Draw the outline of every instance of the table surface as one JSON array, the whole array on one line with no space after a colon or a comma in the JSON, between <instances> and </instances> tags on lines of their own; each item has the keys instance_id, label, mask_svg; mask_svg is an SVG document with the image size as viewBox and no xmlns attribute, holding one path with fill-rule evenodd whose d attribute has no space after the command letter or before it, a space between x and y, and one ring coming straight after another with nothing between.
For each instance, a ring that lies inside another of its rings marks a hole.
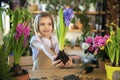
<instances>
[{"instance_id":1,"label":"table surface","mask_svg":"<svg viewBox=\"0 0 120 80\"><path fill-rule=\"evenodd\" d=\"M41 80L63 80L63 77L68 75L75 74L77 77L78 73L82 70L78 69L51 69L49 70L31 70L29 71L30 77L30 79L37 78ZM99 69L97 68L96 67L93 71L93 72L85 74L80 74L79 76L80 80L110 80L108 79L107 78L105 73L101 73Z\"/></svg>"}]
</instances>

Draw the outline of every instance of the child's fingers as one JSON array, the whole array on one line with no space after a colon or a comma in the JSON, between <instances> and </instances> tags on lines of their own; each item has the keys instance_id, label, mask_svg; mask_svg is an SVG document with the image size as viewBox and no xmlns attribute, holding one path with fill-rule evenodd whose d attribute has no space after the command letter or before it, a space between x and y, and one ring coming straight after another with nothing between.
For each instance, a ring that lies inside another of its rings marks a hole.
<instances>
[{"instance_id":1,"label":"child's fingers","mask_svg":"<svg viewBox=\"0 0 120 80\"><path fill-rule=\"evenodd\" d=\"M68 61L65 65L66 68L71 66L72 64L72 59L70 57Z\"/></svg>"},{"instance_id":2,"label":"child's fingers","mask_svg":"<svg viewBox=\"0 0 120 80\"><path fill-rule=\"evenodd\" d=\"M55 65L55 67L62 67L64 65L63 62L58 63L60 64Z\"/></svg>"},{"instance_id":3,"label":"child's fingers","mask_svg":"<svg viewBox=\"0 0 120 80\"><path fill-rule=\"evenodd\" d=\"M57 57L57 55L54 55L53 58L56 59Z\"/></svg>"},{"instance_id":4,"label":"child's fingers","mask_svg":"<svg viewBox=\"0 0 120 80\"><path fill-rule=\"evenodd\" d=\"M60 58L59 60L53 61L53 63L52 63L54 66L60 63L61 62Z\"/></svg>"}]
</instances>

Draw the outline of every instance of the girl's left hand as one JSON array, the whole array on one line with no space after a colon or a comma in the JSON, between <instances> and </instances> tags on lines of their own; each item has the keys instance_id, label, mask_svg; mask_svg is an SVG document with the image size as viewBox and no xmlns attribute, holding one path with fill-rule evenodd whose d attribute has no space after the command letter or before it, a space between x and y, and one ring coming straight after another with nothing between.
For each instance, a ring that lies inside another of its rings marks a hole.
<instances>
[{"instance_id":1,"label":"girl's left hand","mask_svg":"<svg viewBox=\"0 0 120 80\"><path fill-rule=\"evenodd\" d=\"M64 66L67 68L71 67L73 64L73 59L80 59L80 56L74 55L70 56L69 55L69 60L68 61Z\"/></svg>"},{"instance_id":2,"label":"girl's left hand","mask_svg":"<svg viewBox=\"0 0 120 80\"><path fill-rule=\"evenodd\" d=\"M63 67L67 68L71 67L72 63L72 58L69 57L69 59Z\"/></svg>"}]
</instances>

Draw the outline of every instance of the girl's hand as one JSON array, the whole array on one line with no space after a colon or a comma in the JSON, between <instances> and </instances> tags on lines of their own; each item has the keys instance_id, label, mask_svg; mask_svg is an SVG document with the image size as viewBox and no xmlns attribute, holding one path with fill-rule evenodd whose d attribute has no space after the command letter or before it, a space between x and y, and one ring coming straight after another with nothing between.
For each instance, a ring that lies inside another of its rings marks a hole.
<instances>
[{"instance_id":1,"label":"girl's hand","mask_svg":"<svg viewBox=\"0 0 120 80\"><path fill-rule=\"evenodd\" d=\"M72 66L73 64L73 59L80 59L80 56L74 55L73 56L69 56L69 60L67 62L64 66L64 68L68 68Z\"/></svg>"},{"instance_id":2,"label":"girl's hand","mask_svg":"<svg viewBox=\"0 0 120 80\"><path fill-rule=\"evenodd\" d=\"M55 55L54 55L54 59L52 61L52 65L56 67L57 68L59 68L64 66L63 62L59 59L60 60L54 60L58 57Z\"/></svg>"},{"instance_id":3,"label":"girl's hand","mask_svg":"<svg viewBox=\"0 0 120 80\"><path fill-rule=\"evenodd\" d=\"M71 67L72 63L72 58L69 57L69 59L64 66L64 68L68 68Z\"/></svg>"},{"instance_id":4,"label":"girl's hand","mask_svg":"<svg viewBox=\"0 0 120 80\"><path fill-rule=\"evenodd\" d=\"M67 64L63 64L63 62L59 59L60 60L55 60L57 56L55 54L53 61L52 60L52 65L58 68L67 68L71 66L72 64L72 58L68 58L70 59L65 63Z\"/></svg>"}]
</instances>

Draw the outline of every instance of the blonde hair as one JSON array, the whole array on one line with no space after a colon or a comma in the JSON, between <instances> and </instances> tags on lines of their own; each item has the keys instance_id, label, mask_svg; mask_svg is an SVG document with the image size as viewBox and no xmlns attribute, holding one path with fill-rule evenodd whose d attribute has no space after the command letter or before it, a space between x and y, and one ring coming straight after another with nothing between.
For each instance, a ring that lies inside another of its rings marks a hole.
<instances>
[{"instance_id":1,"label":"blonde hair","mask_svg":"<svg viewBox=\"0 0 120 80\"><path fill-rule=\"evenodd\" d=\"M34 20L34 31L35 35L40 35L39 28L39 22L41 18L45 17L49 17L51 19L52 23L52 32L54 29L54 24L52 16L48 13L46 12L40 12L40 14L36 15L35 19Z\"/></svg>"}]
</instances>

